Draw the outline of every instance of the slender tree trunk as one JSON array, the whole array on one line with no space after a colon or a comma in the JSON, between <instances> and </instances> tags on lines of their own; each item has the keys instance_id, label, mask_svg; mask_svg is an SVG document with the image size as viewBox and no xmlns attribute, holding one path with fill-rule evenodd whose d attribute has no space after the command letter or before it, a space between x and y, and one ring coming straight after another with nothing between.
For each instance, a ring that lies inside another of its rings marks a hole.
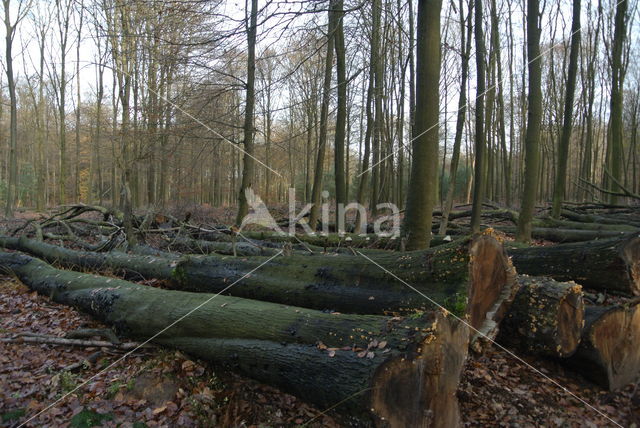
<instances>
[{"instance_id":1,"label":"slender tree trunk","mask_svg":"<svg viewBox=\"0 0 640 428\"><path fill-rule=\"evenodd\" d=\"M330 8L329 13L328 34L325 62L322 101L319 128L320 126L318 143L311 201L313 205L312 206L309 219L309 224L312 230L315 230L319 219L324 170L324 162L325 158L328 128L328 116L331 86L331 75L333 60L336 24L335 14Z\"/></svg>"},{"instance_id":2,"label":"slender tree trunk","mask_svg":"<svg viewBox=\"0 0 640 428\"><path fill-rule=\"evenodd\" d=\"M76 95L77 99L76 103L75 144L74 186L74 199L76 202L80 201L80 184L80 142L81 104L80 71L80 53L82 32L84 13L84 1L81 0L79 6L79 24L77 37L76 54Z\"/></svg>"},{"instance_id":3,"label":"slender tree trunk","mask_svg":"<svg viewBox=\"0 0 640 428\"><path fill-rule=\"evenodd\" d=\"M473 232L479 232L481 217L485 183L484 182L484 159L486 151L486 147L484 125L485 81L485 45L483 27L483 9L482 0L475 0L475 31L477 88L475 120L475 156L474 179L471 226Z\"/></svg>"},{"instance_id":4,"label":"slender tree trunk","mask_svg":"<svg viewBox=\"0 0 640 428\"><path fill-rule=\"evenodd\" d=\"M527 0L527 50L529 79L528 112L525 146L525 179L521 210L519 216L516 237L518 241L527 242L531 241L532 222L535 206L537 191L539 164L540 131L542 114L541 68L540 45L540 23L539 0Z\"/></svg>"},{"instance_id":5,"label":"slender tree trunk","mask_svg":"<svg viewBox=\"0 0 640 428\"><path fill-rule=\"evenodd\" d=\"M383 4L381 0L373 0L372 9L373 7L371 48L376 57L373 61L374 73L374 90L373 95L375 112L372 137L372 153L373 157L372 161L371 192L370 208L373 216L377 214L377 207L380 197L382 181L381 170L383 165L381 152L383 128L384 127L383 106L384 66L382 61L381 36L381 20Z\"/></svg>"},{"instance_id":6,"label":"slender tree trunk","mask_svg":"<svg viewBox=\"0 0 640 428\"><path fill-rule=\"evenodd\" d=\"M346 65L344 30L343 20L344 16L343 5L343 0L337 0L331 2L336 18L335 46L337 79L337 115L336 119L334 168L336 193L336 204L346 204L347 200L347 193L345 171L345 145L346 131L347 109L347 88ZM340 218L340 210L336 209L336 224L339 225L343 223L343 219Z\"/></svg>"},{"instance_id":7,"label":"slender tree trunk","mask_svg":"<svg viewBox=\"0 0 640 428\"><path fill-rule=\"evenodd\" d=\"M9 155L8 181L6 202L4 214L8 218L12 218L15 207L17 196L17 171L18 167L17 162L17 106L16 87L14 78L12 48L17 22L12 25L10 15L10 0L3 0L4 12L5 34L5 58L6 62L5 67L10 99Z\"/></svg>"},{"instance_id":8,"label":"slender tree trunk","mask_svg":"<svg viewBox=\"0 0 640 428\"><path fill-rule=\"evenodd\" d=\"M580 47L580 15L581 4L580 0L573 0L573 12L571 32L571 49L568 69L562 132L560 143L558 149L558 160L553 198L552 215L553 218L559 218L565 194L569 148L572 130L573 113L573 109L578 63L578 55Z\"/></svg>"},{"instance_id":9,"label":"slender tree trunk","mask_svg":"<svg viewBox=\"0 0 640 428\"><path fill-rule=\"evenodd\" d=\"M404 228L404 234L407 238L407 250L428 248L431 241L432 212L436 201L437 189L437 176L439 137L439 98L432 95L438 93L440 73L440 24L441 0L420 0L418 4L417 36L416 115L416 136L412 146L413 156Z\"/></svg>"},{"instance_id":10,"label":"slender tree trunk","mask_svg":"<svg viewBox=\"0 0 640 428\"><path fill-rule=\"evenodd\" d=\"M258 4L257 0L251 0L251 8L249 22L247 26L247 42L248 46L247 65L246 100L244 126L244 151L242 181L240 188L238 200L239 202L236 220L236 225L240 225L245 216L248 214L249 207L245 192L252 188L254 177L254 120L255 98L255 52L256 46L257 24Z\"/></svg>"},{"instance_id":11,"label":"slender tree trunk","mask_svg":"<svg viewBox=\"0 0 640 428\"><path fill-rule=\"evenodd\" d=\"M618 182L623 183L622 177L623 171L622 165L623 161L623 95L624 73L622 62L623 47L626 36L626 28L628 0L620 0L617 4L615 18L615 22L614 37L611 56L611 86L610 113L608 136L608 156L606 165L608 171ZM612 191L619 191L618 187L613 180L607 180L608 189ZM618 200L617 195L611 194L608 201L612 204L616 204Z\"/></svg>"},{"instance_id":12,"label":"slender tree trunk","mask_svg":"<svg viewBox=\"0 0 640 428\"><path fill-rule=\"evenodd\" d=\"M467 94L467 84L469 72L469 65L471 46L471 27L472 11L469 7L467 18L468 22L466 25L463 13L463 1L459 0L460 26L460 34L461 46L465 46L464 51L461 56L461 79L459 100L457 113L456 128L452 157L450 167L449 180L439 232L440 236L446 233L449 215L452 209L456 183L457 171L459 162L464 124L466 116ZM465 36L465 25L469 26Z\"/></svg>"}]
</instances>

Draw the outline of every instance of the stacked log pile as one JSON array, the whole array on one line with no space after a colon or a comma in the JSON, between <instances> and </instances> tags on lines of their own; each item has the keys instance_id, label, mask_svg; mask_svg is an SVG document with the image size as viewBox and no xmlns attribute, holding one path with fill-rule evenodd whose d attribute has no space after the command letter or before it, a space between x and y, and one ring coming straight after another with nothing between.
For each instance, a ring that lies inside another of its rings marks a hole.
<instances>
[{"instance_id":1,"label":"stacked log pile","mask_svg":"<svg viewBox=\"0 0 640 428\"><path fill-rule=\"evenodd\" d=\"M470 344L481 353L483 345L494 340L519 352L557 359L604 388L617 389L635 380L640 373L640 299L640 256L640 221L635 210L608 207L574 207L563 212L563 220L538 219L537 226L565 235L586 233L596 240L523 248L512 246L507 252L493 236L464 236L466 211L453 211L454 229L462 235L436 239L437 246L425 251L403 252L401 239L354 235L291 236L265 232L240 232L218 226L205 226L162 216L140 216L134 223L142 245L128 248L116 211L80 206L26 225L12 236L0 237L0 268L14 273L23 283L61 303L75 306L111 325L122 335L180 349L295 394L309 402L327 408L342 402L335 410L360 423L390 426L457 426L460 418L455 392ZM511 211L493 207L485 218L499 221L498 229L515 220ZM156 278L162 289L129 282ZM124 280L77 272L113 273ZM83 242L83 236L101 236L100 242ZM99 213L100 219L81 217L87 212ZM45 241L67 241L73 249ZM601 305L611 295L618 295L611 304Z\"/></svg>"}]
</instances>

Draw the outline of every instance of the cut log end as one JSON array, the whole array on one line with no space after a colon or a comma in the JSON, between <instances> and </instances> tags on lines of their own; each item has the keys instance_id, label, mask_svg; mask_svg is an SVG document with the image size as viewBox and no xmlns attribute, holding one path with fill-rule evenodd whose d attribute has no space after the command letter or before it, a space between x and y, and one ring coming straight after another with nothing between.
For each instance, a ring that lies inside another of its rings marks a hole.
<instances>
[{"instance_id":1,"label":"cut log end","mask_svg":"<svg viewBox=\"0 0 640 428\"><path fill-rule=\"evenodd\" d=\"M622 248L621 255L627 266L627 270L629 277L631 293L636 296L640 295L640 236L635 236L628 241Z\"/></svg>"},{"instance_id":2,"label":"cut log end","mask_svg":"<svg viewBox=\"0 0 640 428\"><path fill-rule=\"evenodd\" d=\"M479 337L487 339L493 339L497 333L497 328L504 316L517 290L516 281L517 275L512 263L499 242L490 236L480 236L473 240L470 250L470 281L468 297L467 311L471 326L476 330L472 342Z\"/></svg>"},{"instance_id":3,"label":"cut log end","mask_svg":"<svg viewBox=\"0 0 640 428\"><path fill-rule=\"evenodd\" d=\"M568 293L562 297L558 307L557 338L557 351L559 356L566 357L574 353L580 343L581 329L575 327L583 324L584 314L584 308L582 292L580 287L576 285L575 291Z\"/></svg>"},{"instance_id":4,"label":"cut log end","mask_svg":"<svg viewBox=\"0 0 640 428\"><path fill-rule=\"evenodd\" d=\"M573 282L559 282L547 277L540 277L518 276L519 289L506 318L501 327L499 342L515 346L528 352L548 356L565 358L571 356L577 349L581 339L581 334L584 321L584 312L583 295L581 286Z\"/></svg>"},{"instance_id":5,"label":"cut log end","mask_svg":"<svg viewBox=\"0 0 640 428\"><path fill-rule=\"evenodd\" d=\"M637 345L640 341L640 298L630 303L609 308L589 307L586 313L586 322L581 345L573 360L575 367L587 377L601 386L610 390L616 390L636 380L640 375L640 349Z\"/></svg>"},{"instance_id":6,"label":"cut log end","mask_svg":"<svg viewBox=\"0 0 640 428\"><path fill-rule=\"evenodd\" d=\"M434 335L426 338L411 358L397 357L391 359L378 368L373 380L371 399L371 408L384 425L393 426L438 427L460 426L460 413L456 392L467 354L469 338L469 329L465 324L451 317L439 314L434 321Z\"/></svg>"}]
</instances>

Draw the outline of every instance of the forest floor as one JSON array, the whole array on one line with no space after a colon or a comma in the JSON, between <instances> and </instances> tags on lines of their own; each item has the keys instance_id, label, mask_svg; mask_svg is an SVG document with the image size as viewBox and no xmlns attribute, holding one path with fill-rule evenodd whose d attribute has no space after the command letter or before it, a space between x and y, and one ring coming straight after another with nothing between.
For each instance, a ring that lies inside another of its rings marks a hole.
<instances>
[{"instance_id":1,"label":"forest floor","mask_svg":"<svg viewBox=\"0 0 640 428\"><path fill-rule=\"evenodd\" d=\"M87 315L38 295L11 277L0 275L0 427L14 427L43 411L26 426L69 426L73 427L104 426L142 427L147 426L249 427L342 426L340 422L318 409L276 389L215 368L180 352L152 347L143 349L118 362L124 353L104 350L96 363L82 366L70 371L64 369L87 358L100 349L29 343L10 343L3 340L24 332L63 337L67 333L80 328L104 328ZM521 361L495 347L481 355L472 355L468 360L458 392L465 426L546 427L581 427L620 426L640 428L640 387L638 383L613 393L604 391L552 360L523 356ZM219 224L226 224L228 212L217 212ZM536 373L532 367L542 372L547 378ZM5 222L0 229L12 227ZM31 216L23 213L21 221Z\"/></svg>"},{"instance_id":2,"label":"forest floor","mask_svg":"<svg viewBox=\"0 0 640 428\"><path fill-rule=\"evenodd\" d=\"M102 421L102 426L175 426L224 427L340 426L339 422L292 396L265 385L225 372L219 372L205 362L190 358L183 353L159 348L146 348L109 367L122 353L106 353L94 364L83 367L78 371L62 371L65 367L85 359L99 349L41 344L0 342L0 426L13 427L55 403L52 407L30 422L28 426L93 426L87 421ZM493 350L483 355L469 358L458 392L465 426L517 426L522 427L553 426L598 427L615 425L549 381L534 373L531 368L502 351ZM10 277L1 277L0 282L0 338L7 338L21 332L60 336L79 328L100 328L100 324L84 314L39 295ZM640 389L636 384L614 393L604 392L551 361L526 358L527 362L623 426L629 427L640 426ZM56 402L88 379L87 384Z\"/></svg>"}]
</instances>

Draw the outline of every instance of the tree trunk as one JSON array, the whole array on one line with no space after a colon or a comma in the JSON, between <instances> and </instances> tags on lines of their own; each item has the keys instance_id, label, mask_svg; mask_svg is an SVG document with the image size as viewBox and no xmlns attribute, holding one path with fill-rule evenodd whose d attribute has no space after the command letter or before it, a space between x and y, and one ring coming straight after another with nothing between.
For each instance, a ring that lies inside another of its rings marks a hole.
<instances>
[{"instance_id":1,"label":"tree trunk","mask_svg":"<svg viewBox=\"0 0 640 428\"><path fill-rule=\"evenodd\" d=\"M324 76L320 119L319 130L318 150L317 150L311 199L312 205L309 218L309 226L315 231L320 215L320 209L323 183L324 167L328 129L328 120L331 85L331 73L333 62L333 58L335 35L335 14L329 9L329 19L327 41L327 50L325 58Z\"/></svg>"},{"instance_id":2,"label":"tree trunk","mask_svg":"<svg viewBox=\"0 0 640 428\"><path fill-rule=\"evenodd\" d=\"M347 203L347 193L345 173L345 146L347 111L347 91L346 60L343 19L345 15L343 9L344 0L335 0L330 3L335 10L336 19L335 46L337 81L337 107L334 144L335 152L334 161L335 189L336 206ZM339 226L343 224L344 218L340 214L340 210L336 208L336 222Z\"/></svg>"},{"instance_id":3,"label":"tree trunk","mask_svg":"<svg viewBox=\"0 0 640 428\"><path fill-rule=\"evenodd\" d=\"M623 161L623 104L624 68L622 63L623 47L627 31L626 29L628 0L620 0L616 6L614 36L611 57L611 85L610 116L608 134L607 158L606 167L614 179L619 183L623 182L623 171L622 167ZM608 189L613 192L621 191L614 180L608 179L607 181ZM617 196L613 194L609 196L609 202L613 204L617 203Z\"/></svg>"},{"instance_id":4,"label":"tree trunk","mask_svg":"<svg viewBox=\"0 0 640 428\"><path fill-rule=\"evenodd\" d=\"M552 216L559 219L565 195L565 190L569 149L572 130L573 108L577 73L581 34L580 29L580 8L581 0L573 0L573 12L571 32L571 47L568 70L563 121L563 127L560 142L558 149L558 162L553 197Z\"/></svg>"},{"instance_id":5,"label":"tree trunk","mask_svg":"<svg viewBox=\"0 0 640 428\"><path fill-rule=\"evenodd\" d=\"M529 78L528 111L525 144L525 181L521 207L517 229L516 240L523 242L529 242L531 238L532 221L536 203L539 172L539 161L540 131L542 116L541 65L540 48L540 23L539 0L527 0L527 51Z\"/></svg>"},{"instance_id":6,"label":"tree trunk","mask_svg":"<svg viewBox=\"0 0 640 428\"><path fill-rule=\"evenodd\" d=\"M333 255L304 256L294 255L277 258L262 267L228 292L235 296L319 309L354 313L371 314L435 309L431 300L460 315L467 311L472 327L491 335L500 321L515 289L515 273L501 245L491 237L482 236L471 242L455 243L435 249L408 253L393 253L377 255L370 260L363 256ZM135 255L117 252L103 253L75 251L23 238L0 239L0 244L6 248L24 251L43 259L63 266L123 272L131 278L160 279L181 290L204 292L224 292L229 285L266 261L266 257L184 256L178 259ZM412 286L414 290L392 276L388 272ZM493 314L489 320L486 314Z\"/></svg>"},{"instance_id":7,"label":"tree trunk","mask_svg":"<svg viewBox=\"0 0 640 428\"><path fill-rule=\"evenodd\" d=\"M353 418L394 427L411 426L459 426L460 420L456 391L468 348L468 327L438 312L430 312L415 318L335 314L231 297L163 290L131 283L121 280L55 269L41 261L17 254L0 253L0 266L14 272L27 286L59 303L72 305L115 327L120 332L136 339L151 339L158 344L177 348L217 364L228 366L234 370L292 393L323 408L342 403L337 409Z\"/></svg>"},{"instance_id":8,"label":"tree trunk","mask_svg":"<svg viewBox=\"0 0 640 428\"><path fill-rule=\"evenodd\" d=\"M501 325L499 341L519 348L531 353L555 357L567 357L573 354L579 345L584 316L583 294L580 286L572 282L557 282L550 278L540 277L518 276L519 289L515 297L508 313Z\"/></svg>"},{"instance_id":9,"label":"tree trunk","mask_svg":"<svg viewBox=\"0 0 640 428\"><path fill-rule=\"evenodd\" d=\"M247 24L247 42L248 46L247 63L247 72L245 114L243 132L244 130L244 151L242 177L238 200L238 210L236 218L236 225L240 225L247 214L249 209L249 204L246 196L245 191L252 189L254 177L254 119L255 97L255 55L257 31L257 24L258 4L257 0L251 0L251 6L250 17Z\"/></svg>"},{"instance_id":10,"label":"tree trunk","mask_svg":"<svg viewBox=\"0 0 640 428\"><path fill-rule=\"evenodd\" d=\"M575 355L567 361L569 366L599 385L612 391L623 387L637 379L640 374L640 348L638 344L640 340L640 300L636 299L626 304L608 307L587 306L585 313L585 324L582 335L582 342Z\"/></svg>"},{"instance_id":11,"label":"tree trunk","mask_svg":"<svg viewBox=\"0 0 640 428\"><path fill-rule=\"evenodd\" d=\"M471 226L472 232L478 232L480 228L484 185L484 159L486 148L484 126L485 80L485 45L483 27L483 11L482 0L475 0L475 25L474 25L476 49L476 72L477 84L475 106L475 141L474 148L475 152L473 193Z\"/></svg>"},{"instance_id":12,"label":"tree trunk","mask_svg":"<svg viewBox=\"0 0 640 428\"><path fill-rule=\"evenodd\" d=\"M601 291L627 295L640 295L640 237L636 234L622 236L624 237L576 243L508 250L518 273L532 275L546 275L560 281L575 281L586 287Z\"/></svg>"},{"instance_id":13,"label":"tree trunk","mask_svg":"<svg viewBox=\"0 0 640 428\"><path fill-rule=\"evenodd\" d=\"M439 231L440 236L446 234L449 217L453 204L460 153L460 149L462 141L464 123L466 117L467 95L467 84L469 72L469 64L471 52L471 28L472 10L469 6L468 15L468 29L465 43L465 20L463 14L463 5L462 0L459 1L460 19L461 45L465 45L465 50L461 55L461 81L457 115L453 150L450 167L449 180Z\"/></svg>"},{"instance_id":14,"label":"tree trunk","mask_svg":"<svg viewBox=\"0 0 640 428\"><path fill-rule=\"evenodd\" d=\"M417 58L416 125L412 148L411 174L408 191L406 214L404 220L404 234L407 238L407 250L428 248L431 240L432 212L436 202L439 136L439 104L438 97L433 95L439 92L440 61L440 22L441 0L420 0L418 6L417 35Z\"/></svg>"}]
</instances>

